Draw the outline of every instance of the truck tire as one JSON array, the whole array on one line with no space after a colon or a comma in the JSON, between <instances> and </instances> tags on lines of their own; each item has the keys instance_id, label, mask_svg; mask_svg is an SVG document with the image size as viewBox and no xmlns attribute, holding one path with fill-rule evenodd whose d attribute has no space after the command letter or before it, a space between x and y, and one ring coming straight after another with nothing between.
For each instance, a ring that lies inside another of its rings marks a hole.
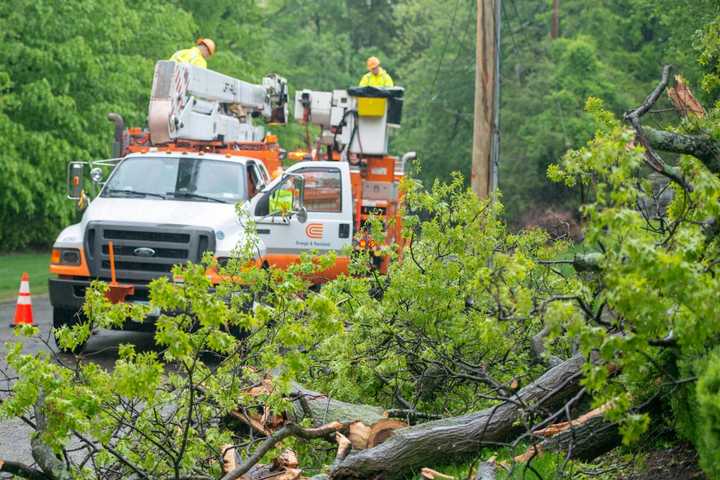
<instances>
[{"instance_id":1,"label":"truck tire","mask_svg":"<svg viewBox=\"0 0 720 480\"><path fill-rule=\"evenodd\" d=\"M56 336L55 335L55 329L58 329L64 326L70 327L77 324L82 323L86 320L82 312L71 309L53 308L53 335L57 347L62 353L73 354L82 352L87 342L79 345L73 349L65 349L60 347Z\"/></svg>"}]
</instances>

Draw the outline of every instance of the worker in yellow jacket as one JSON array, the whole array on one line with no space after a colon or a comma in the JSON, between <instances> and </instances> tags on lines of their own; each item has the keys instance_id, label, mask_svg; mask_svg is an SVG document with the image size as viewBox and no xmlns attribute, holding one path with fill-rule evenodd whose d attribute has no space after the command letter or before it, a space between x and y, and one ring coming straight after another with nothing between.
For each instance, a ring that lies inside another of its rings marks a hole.
<instances>
[{"instance_id":1,"label":"worker in yellow jacket","mask_svg":"<svg viewBox=\"0 0 720 480\"><path fill-rule=\"evenodd\" d=\"M368 58L367 63L368 72L361 79L359 83L359 87L365 87L367 86L383 88L389 88L394 86L394 82L390 76L380 65L380 60L375 56Z\"/></svg>"},{"instance_id":2,"label":"worker in yellow jacket","mask_svg":"<svg viewBox=\"0 0 720 480\"><path fill-rule=\"evenodd\" d=\"M214 41L208 38L199 38L196 43L196 46L188 49L180 50L174 53L170 59L172 61L179 63L186 63L203 68L207 68L207 59L211 57L215 52L216 48Z\"/></svg>"},{"instance_id":3,"label":"worker in yellow jacket","mask_svg":"<svg viewBox=\"0 0 720 480\"><path fill-rule=\"evenodd\" d=\"M279 214L283 216L287 216L293 211L293 201L294 199L292 190L280 189L277 190L271 195L269 203L269 211L271 215L275 215Z\"/></svg>"}]
</instances>

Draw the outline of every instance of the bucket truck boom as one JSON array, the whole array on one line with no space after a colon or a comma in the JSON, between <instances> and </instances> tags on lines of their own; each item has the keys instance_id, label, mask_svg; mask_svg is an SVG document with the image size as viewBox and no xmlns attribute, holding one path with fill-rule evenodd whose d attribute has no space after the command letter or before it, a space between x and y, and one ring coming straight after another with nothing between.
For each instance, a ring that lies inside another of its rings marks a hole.
<instances>
[{"instance_id":1,"label":"bucket truck boom","mask_svg":"<svg viewBox=\"0 0 720 480\"><path fill-rule=\"evenodd\" d=\"M265 129L253 125L251 117L261 115L270 122L285 123L287 118L287 80L274 74L264 77L261 85L253 84L196 66L168 61L160 61L156 63L149 109L149 127L151 140L154 145L165 144L179 139L194 141L218 141L225 144L263 140Z\"/></svg>"}]
</instances>

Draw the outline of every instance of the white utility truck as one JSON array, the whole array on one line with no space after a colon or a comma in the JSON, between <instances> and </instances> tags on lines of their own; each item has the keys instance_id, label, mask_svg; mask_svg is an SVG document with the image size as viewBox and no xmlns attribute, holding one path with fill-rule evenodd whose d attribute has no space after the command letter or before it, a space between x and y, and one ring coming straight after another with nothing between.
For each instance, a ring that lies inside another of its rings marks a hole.
<instances>
[{"instance_id":1,"label":"white utility truck","mask_svg":"<svg viewBox=\"0 0 720 480\"><path fill-rule=\"evenodd\" d=\"M255 221L260 244L257 263L283 267L298 261L303 251L338 252L350 245L370 213L397 217L399 202L398 185L405 162L386 155L389 105L383 92L373 102L371 128L364 128L365 114L358 104L362 97L344 94L342 106L333 105L333 93L299 91L297 118L322 127L321 141L328 153L295 164L283 171L277 138L252 123L252 117L261 115L271 122L287 121L287 82L279 76L268 76L258 86L190 65L161 61L156 66L148 119L149 130L126 129L119 114L109 115L116 125L113 159L93 162L71 162L68 169L68 197L88 204L79 223L65 227L54 243L50 269L54 276L48 281L54 328L83 321L81 311L87 287L97 278L109 282L114 275L127 289L112 301L148 302L149 282L161 276L170 276L173 265L199 261L209 251L222 262L243 239L244 229L235 208L239 203ZM87 203L83 187L84 171L89 168L91 179L101 187L97 196ZM350 258L339 256L336 265L315 281L332 278L347 271ZM396 240L399 222L388 228L388 243ZM285 199L292 198L290 208L274 211L279 199ZM152 328L152 321L141 324L126 322L126 329ZM100 168L113 167L105 182ZM334 131L332 142L328 142L328 129ZM362 146L372 146L372 152L362 151Z\"/></svg>"}]
</instances>

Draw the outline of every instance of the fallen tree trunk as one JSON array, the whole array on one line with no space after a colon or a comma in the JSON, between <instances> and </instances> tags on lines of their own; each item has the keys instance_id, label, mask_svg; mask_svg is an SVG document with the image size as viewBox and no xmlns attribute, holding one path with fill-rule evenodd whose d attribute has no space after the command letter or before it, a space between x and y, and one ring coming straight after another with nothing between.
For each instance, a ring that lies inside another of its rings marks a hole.
<instances>
[{"instance_id":1,"label":"fallen tree trunk","mask_svg":"<svg viewBox=\"0 0 720 480\"><path fill-rule=\"evenodd\" d=\"M296 384L291 395L293 402L294 416L293 421L298 422L305 419L310 419L315 427L336 421L346 424L359 421L369 426L387 418L385 408L369 405L348 403L333 399L325 394L313 391Z\"/></svg>"},{"instance_id":2,"label":"fallen tree trunk","mask_svg":"<svg viewBox=\"0 0 720 480\"><path fill-rule=\"evenodd\" d=\"M549 370L534 382L520 390L514 397L503 403L476 413L434 421L395 431L394 435L379 446L349 455L332 470L330 475L332 479L364 479L378 476L391 477L432 462L448 461L452 457L477 452L483 444L507 441L516 420L531 409L550 408L560 405L578 391L584 357L578 355Z\"/></svg>"}]
</instances>

